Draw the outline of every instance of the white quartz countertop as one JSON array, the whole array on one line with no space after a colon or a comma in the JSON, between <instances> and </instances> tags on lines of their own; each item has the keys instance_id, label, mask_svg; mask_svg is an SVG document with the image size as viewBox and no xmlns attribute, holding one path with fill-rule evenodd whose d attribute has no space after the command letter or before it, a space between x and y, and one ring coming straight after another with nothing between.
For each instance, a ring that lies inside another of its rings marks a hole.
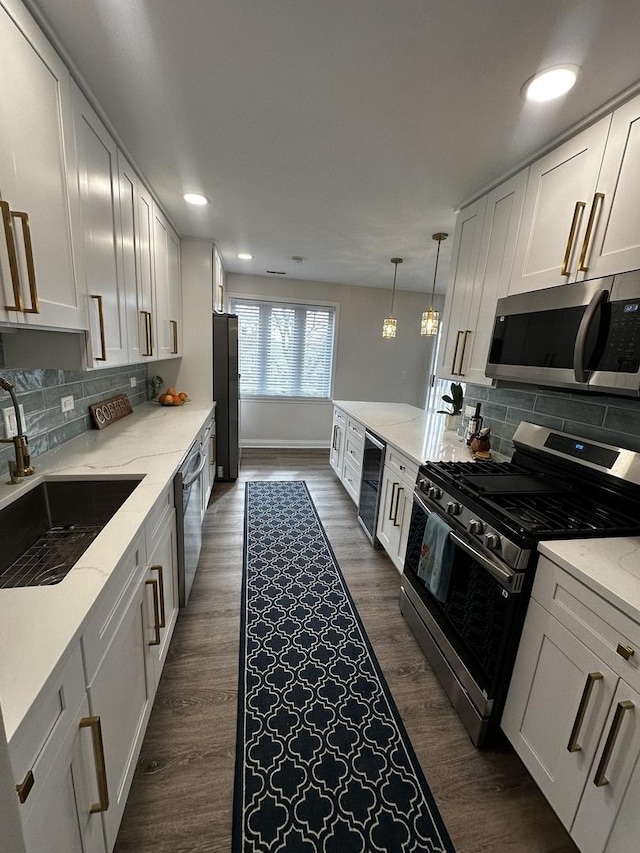
<instances>
[{"instance_id":1,"label":"white quartz countertop","mask_svg":"<svg viewBox=\"0 0 640 853\"><path fill-rule=\"evenodd\" d=\"M79 636L101 591L108 582L110 575L137 535L154 505L174 476L189 449L212 412L212 404L192 402L176 408L162 406L151 402L137 407L132 414L101 431L91 430L54 450L35 458L36 474L17 485L0 484L0 509L46 478L69 479L88 475L94 478L141 478L141 482L96 538L62 582L52 586L0 589L0 703L9 742L29 709L49 680L70 646Z\"/></svg>"},{"instance_id":2,"label":"white quartz countertop","mask_svg":"<svg viewBox=\"0 0 640 853\"><path fill-rule=\"evenodd\" d=\"M468 448L457 436L456 431L445 430L445 415L427 411L405 404L334 400L334 405L365 425L368 429L406 455L419 465L427 461L471 461L472 457Z\"/></svg>"},{"instance_id":3,"label":"white quartz countertop","mask_svg":"<svg viewBox=\"0 0 640 853\"><path fill-rule=\"evenodd\" d=\"M553 541L540 543L537 550L604 598L635 621L640 622L640 537L621 537L615 538Z\"/></svg>"}]
</instances>

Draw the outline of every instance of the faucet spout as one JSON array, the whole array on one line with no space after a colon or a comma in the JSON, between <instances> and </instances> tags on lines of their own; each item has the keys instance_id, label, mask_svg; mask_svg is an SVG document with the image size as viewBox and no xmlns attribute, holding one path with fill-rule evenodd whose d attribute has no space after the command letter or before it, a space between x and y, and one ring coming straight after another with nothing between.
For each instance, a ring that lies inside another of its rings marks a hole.
<instances>
[{"instance_id":1,"label":"faucet spout","mask_svg":"<svg viewBox=\"0 0 640 853\"><path fill-rule=\"evenodd\" d=\"M0 388L8 392L12 400L15 413L17 434L11 438L7 439L0 439L0 443L10 443L14 444L15 460L9 460L9 470L12 484L19 482L21 478L33 474L35 469L31 464L28 446L28 439L23 430L23 425L18 402L15 393L13 384L4 377L0 377Z\"/></svg>"}]
</instances>

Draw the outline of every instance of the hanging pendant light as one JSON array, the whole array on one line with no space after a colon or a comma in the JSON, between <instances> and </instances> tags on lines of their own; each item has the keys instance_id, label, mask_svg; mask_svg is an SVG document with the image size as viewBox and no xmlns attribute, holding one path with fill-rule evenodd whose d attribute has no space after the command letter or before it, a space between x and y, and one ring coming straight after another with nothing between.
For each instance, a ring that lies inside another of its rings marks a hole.
<instances>
[{"instance_id":1,"label":"hanging pendant light","mask_svg":"<svg viewBox=\"0 0 640 853\"><path fill-rule=\"evenodd\" d=\"M396 284L397 268L398 264L403 262L403 258L393 258L389 261L395 265L393 284L391 306L389 315L383 322L382 337L386 339L396 338L397 321L393 315L393 310Z\"/></svg>"},{"instance_id":2,"label":"hanging pendant light","mask_svg":"<svg viewBox=\"0 0 640 853\"><path fill-rule=\"evenodd\" d=\"M440 248L441 241L448 237L448 233L438 232L432 235L432 239L438 241L438 244L430 306L429 309L424 311L421 318L420 334L423 336L436 336L438 333L440 316L438 311L434 309L433 305Z\"/></svg>"}]
</instances>

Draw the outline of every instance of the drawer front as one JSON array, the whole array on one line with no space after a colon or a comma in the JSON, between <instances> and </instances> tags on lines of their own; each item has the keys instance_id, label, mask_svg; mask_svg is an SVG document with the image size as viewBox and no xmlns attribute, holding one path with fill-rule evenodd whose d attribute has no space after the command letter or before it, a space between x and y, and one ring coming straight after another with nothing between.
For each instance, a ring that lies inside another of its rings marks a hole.
<instances>
[{"instance_id":1,"label":"drawer front","mask_svg":"<svg viewBox=\"0 0 640 853\"><path fill-rule=\"evenodd\" d=\"M343 465L342 482L346 490L356 504L358 504L359 500L360 485L361 475L360 468L356 469L353 465L351 465L348 459L345 459Z\"/></svg>"},{"instance_id":2,"label":"drawer front","mask_svg":"<svg viewBox=\"0 0 640 853\"><path fill-rule=\"evenodd\" d=\"M341 426L346 427L347 421L347 417L345 413L341 410L337 408L334 408L333 421Z\"/></svg>"},{"instance_id":3,"label":"drawer front","mask_svg":"<svg viewBox=\"0 0 640 853\"><path fill-rule=\"evenodd\" d=\"M348 432L345 447L345 461L348 460L358 476L362 468L363 452L364 446L352 437Z\"/></svg>"},{"instance_id":4,"label":"drawer front","mask_svg":"<svg viewBox=\"0 0 640 853\"><path fill-rule=\"evenodd\" d=\"M640 626L600 596L550 560L541 555L538 563L532 596L586 645L602 658L612 669L635 689L640 691ZM631 651L627 660L623 655L628 654L627 649Z\"/></svg>"},{"instance_id":5,"label":"drawer front","mask_svg":"<svg viewBox=\"0 0 640 853\"><path fill-rule=\"evenodd\" d=\"M44 693L37 698L12 738L9 747L16 784L22 783L28 773L37 762L41 773L45 773L49 763L55 758L73 721L75 712L85 695L85 684L80 645L77 644L61 667L58 673L54 675ZM34 789L39 781L39 775L34 768Z\"/></svg>"},{"instance_id":6,"label":"drawer front","mask_svg":"<svg viewBox=\"0 0 640 853\"><path fill-rule=\"evenodd\" d=\"M158 532L166 520L166 516L173 510L175 503L173 481L164 490L154 505L145 522L146 540L147 549L149 553L154 549Z\"/></svg>"},{"instance_id":7,"label":"drawer front","mask_svg":"<svg viewBox=\"0 0 640 853\"><path fill-rule=\"evenodd\" d=\"M404 483L412 488L415 484L418 472L418 465L412 460L388 444L385 459L385 465L393 472L395 476L404 481Z\"/></svg>"},{"instance_id":8,"label":"drawer front","mask_svg":"<svg viewBox=\"0 0 640 853\"><path fill-rule=\"evenodd\" d=\"M365 429L364 425L349 416L347 424L347 433L355 442L359 442L364 447Z\"/></svg>"},{"instance_id":9,"label":"drawer front","mask_svg":"<svg viewBox=\"0 0 640 853\"><path fill-rule=\"evenodd\" d=\"M91 682L112 639L118 629L122 619L139 584L143 580L146 570L146 552L143 534L140 534L115 569L109 581L108 589L103 592L82 635L82 645L87 683Z\"/></svg>"}]
</instances>

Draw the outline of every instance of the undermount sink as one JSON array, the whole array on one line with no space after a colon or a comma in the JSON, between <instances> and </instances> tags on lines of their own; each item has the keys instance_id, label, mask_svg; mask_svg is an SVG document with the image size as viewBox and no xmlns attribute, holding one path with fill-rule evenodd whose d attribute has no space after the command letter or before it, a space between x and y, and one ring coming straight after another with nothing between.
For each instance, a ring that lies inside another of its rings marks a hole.
<instances>
[{"instance_id":1,"label":"undermount sink","mask_svg":"<svg viewBox=\"0 0 640 853\"><path fill-rule=\"evenodd\" d=\"M0 588L51 585L61 582L98 534L139 484L140 479L94 479L58 480L44 481L0 511Z\"/></svg>"}]
</instances>

